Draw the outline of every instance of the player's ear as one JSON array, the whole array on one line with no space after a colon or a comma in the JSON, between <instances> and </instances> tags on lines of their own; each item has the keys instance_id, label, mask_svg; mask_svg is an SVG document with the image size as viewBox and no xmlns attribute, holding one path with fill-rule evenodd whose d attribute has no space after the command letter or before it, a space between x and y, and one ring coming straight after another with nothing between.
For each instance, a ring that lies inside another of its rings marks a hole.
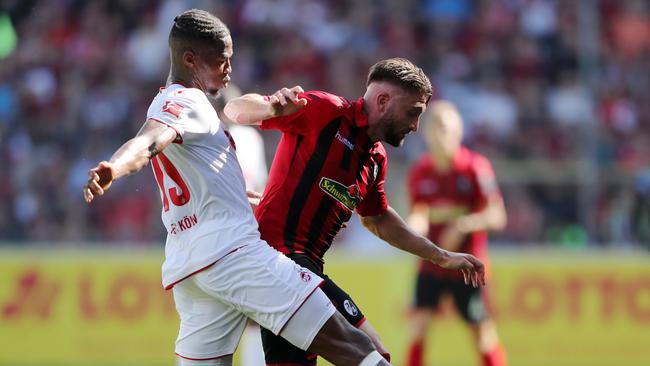
<instances>
[{"instance_id":1,"label":"player's ear","mask_svg":"<svg viewBox=\"0 0 650 366\"><path fill-rule=\"evenodd\" d=\"M390 99L390 95L388 93L382 92L378 94L376 100L377 104L377 108L380 113L382 113L386 111L388 107L388 103Z\"/></svg>"},{"instance_id":2,"label":"player's ear","mask_svg":"<svg viewBox=\"0 0 650 366\"><path fill-rule=\"evenodd\" d=\"M184 50L182 57L182 61L185 67L189 69L191 69L195 68L197 59L196 54L191 50L186 50L185 52Z\"/></svg>"}]
</instances>

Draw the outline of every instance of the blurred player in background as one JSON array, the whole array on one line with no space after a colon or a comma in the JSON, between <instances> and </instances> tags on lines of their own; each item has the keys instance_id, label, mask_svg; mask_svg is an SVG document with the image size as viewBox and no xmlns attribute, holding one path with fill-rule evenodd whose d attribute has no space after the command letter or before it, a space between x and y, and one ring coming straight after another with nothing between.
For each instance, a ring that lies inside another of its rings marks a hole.
<instances>
[{"instance_id":1,"label":"blurred player in background","mask_svg":"<svg viewBox=\"0 0 650 366\"><path fill-rule=\"evenodd\" d=\"M454 105L445 101L435 101L426 117L425 132L430 151L422 156L411 168L408 180L412 210L407 222L417 231L447 250L471 253L487 264L487 231L502 229L506 223L506 214L502 197L499 191L492 167L485 157L462 146L463 127L461 117ZM486 366L502 366L506 364L505 354L497 336L495 325L489 314L486 298L487 288L466 287L457 272L444 269L422 259L420 263L416 286L415 305L412 315L412 333L407 366L424 366L424 347L426 334L433 320L442 295L451 295L458 311L471 328L476 346L481 356L482 364Z\"/></svg>"},{"instance_id":2,"label":"blurred player in background","mask_svg":"<svg viewBox=\"0 0 650 366\"><path fill-rule=\"evenodd\" d=\"M89 178L83 191L86 202L90 203L98 195L103 195L115 180L141 170L151 161L155 177L161 192L163 221L168 232L162 273L164 288L172 289L180 321L180 329L176 344L176 352L182 365L230 365L248 317L285 338L298 347L317 352L335 364L364 365L388 364L376 350L368 337L353 327L336 311L320 288L322 281L317 275L299 266L261 240L257 224L248 200L244 181L231 138L225 130L208 98L227 86L230 79L233 45L228 27L213 15L202 10L189 10L175 17L169 37L171 53L171 68L167 84L154 99L147 113L147 119L138 134L119 148L108 161L101 162L89 172Z\"/></svg>"},{"instance_id":3,"label":"blurred player in background","mask_svg":"<svg viewBox=\"0 0 650 366\"><path fill-rule=\"evenodd\" d=\"M258 203L267 181L268 177L268 167L265 154L264 141L259 131L254 127L232 123L223 112L223 108L230 99L240 96L242 91L234 85L230 85L220 92L220 97L215 100L215 107L221 121L227 124L227 128L235 143L237 158L241 167L249 197L254 207ZM249 321L238 349L240 366L259 366L265 364L259 326L254 321Z\"/></svg>"},{"instance_id":4,"label":"blurred player in background","mask_svg":"<svg viewBox=\"0 0 650 366\"><path fill-rule=\"evenodd\" d=\"M417 129L420 117L432 93L430 82L421 69L405 59L389 59L378 62L369 70L366 94L354 102L322 91L303 92L302 87L284 88L269 96L248 94L230 101L224 111L231 120L245 124L259 124L262 129L276 129L283 132L271 169L269 181L256 213L263 239L301 265L325 278L323 289L348 321L370 335L379 350L389 358L376 333L349 295L324 274L324 255L331 245L334 238L356 210L366 228L395 247L412 253L443 267L462 271L466 281L476 286L483 282L483 264L471 255L452 253L441 249L425 238L413 232L388 204L384 189L384 182L387 166L386 152L380 140L399 147L407 134ZM267 365L316 365L316 354L304 352L264 329L262 335Z\"/></svg>"}]
</instances>

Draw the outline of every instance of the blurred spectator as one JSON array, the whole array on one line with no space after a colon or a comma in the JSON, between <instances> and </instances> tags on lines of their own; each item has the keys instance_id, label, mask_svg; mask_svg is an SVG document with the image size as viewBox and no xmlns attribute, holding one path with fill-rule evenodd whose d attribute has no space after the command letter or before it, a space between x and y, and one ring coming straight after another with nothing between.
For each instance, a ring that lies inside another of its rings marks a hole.
<instances>
[{"instance_id":1,"label":"blurred spectator","mask_svg":"<svg viewBox=\"0 0 650 366\"><path fill-rule=\"evenodd\" d=\"M433 80L436 96L453 101L466 118L465 144L488 156L494 163L504 184L504 195L511 214L510 227L498 234L499 240L537 242L556 237L557 230L580 227L579 184L592 184L598 203L595 230L585 234L590 242L649 241L647 172L650 164L650 84L646 75L650 52L650 5L641 0L604 0L586 3L595 8L600 28L591 30L600 42L596 55L589 55L596 68L587 87L580 64L579 2L551 0L358 0L219 0L116 0L3 1L0 14L0 165L0 241L53 240L64 241L129 240L160 243L161 231L155 218L156 192L147 181L131 180L119 188L122 193L101 203L116 209L106 217L96 208L83 205L80 190L89 161L99 161L141 126L150 93L165 82L168 54L164 45L173 14L194 6L214 11L230 24L236 39L234 81L245 91L270 92L273 86L302 84L306 89L333 89L350 98L360 94L367 68L381 57L406 56L423 65ZM405 149L389 150L397 172L419 153L420 144L408 144ZM586 161L594 164L599 180L589 183L565 167L578 166ZM278 136L264 131L267 154L272 154ZM402 197L404 186L386 182L391 196ZM102 220L112 222L113 230L103 229Z\"/></svg>"}]
</instances>

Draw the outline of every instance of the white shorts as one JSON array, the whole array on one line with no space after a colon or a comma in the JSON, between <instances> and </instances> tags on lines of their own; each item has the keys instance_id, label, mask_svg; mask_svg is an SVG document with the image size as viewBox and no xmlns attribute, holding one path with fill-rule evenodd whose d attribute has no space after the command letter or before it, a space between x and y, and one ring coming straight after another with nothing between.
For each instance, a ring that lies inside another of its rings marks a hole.
<instances>
[{"instance_id":1,"label":"white shorts","mask_svg":"<svg viewBox=\"0 0 650 366\"><path fill-rule=\"evenodd\" d=\"M333 314L335 309L319 287L323 280L310 271L299 266L262 240L245 246L220 259L212 266L176 284L173 289L176 307L181 319L179 333L176 343L176 355L191 360L207 360L226 356L234 353L249 318L276 334L280 334L297 347L307 349L322 326Z\"/></svg>"}]
</instances>

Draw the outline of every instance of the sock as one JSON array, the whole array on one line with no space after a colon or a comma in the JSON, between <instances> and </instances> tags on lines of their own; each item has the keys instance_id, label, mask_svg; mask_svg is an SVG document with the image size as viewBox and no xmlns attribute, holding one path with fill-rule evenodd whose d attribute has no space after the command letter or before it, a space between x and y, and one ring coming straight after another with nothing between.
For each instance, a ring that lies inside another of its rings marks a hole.
<instances>
[{"instance_id":1,"label":"sock","mask_svg":"<svg viewBox=\"0 0 650 366\"><path fill-rule=\"evenodd\" d=\"M499 344L490 351L486 353L481 354L481 360L483 366L507 366L507 359L505 351L502 346Z\"/></svg>"},{"instance_id":2,"label":"sock","mask_svg":"<svg viewBox=\"0 0 650 366\"><path fill-rule=\"evenodd\" d=\"M375 366L379 364L379 362L383 361L384 359L382 355L377 351L375 350L366 356L359 365L360 366Z\"/></svg>"},{"instance_id":3,"label":"sock","mask_svg":"<svg viewBox=\"0 0 650 366\"><path fill-rule=\"evenodd\" d=\"M423 366L423 341L415 341L411 343L409 348L407 361L406 366Z\"/></svg>"}]
</instances>

